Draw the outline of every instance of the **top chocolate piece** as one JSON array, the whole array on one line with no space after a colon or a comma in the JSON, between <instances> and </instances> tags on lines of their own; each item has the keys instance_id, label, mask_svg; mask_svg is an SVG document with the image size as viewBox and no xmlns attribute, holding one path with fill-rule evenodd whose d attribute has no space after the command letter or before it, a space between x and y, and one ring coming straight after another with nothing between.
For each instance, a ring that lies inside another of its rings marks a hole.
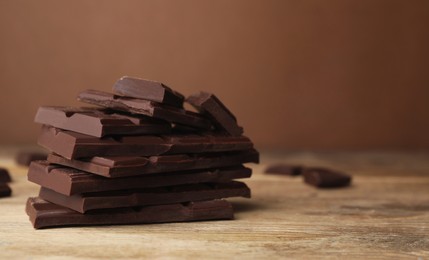
<instances>
[{"instance_id":1,"label":"top chocolate piece","mask_svg":"<svg viewBox=\"0 0 429 260\"><path fill-rule=\"evenodd\" d=\"M153 101L160 103L166 104L180 108L183 107L184 96L168 87L162 83L154 81L126 76L124 76L117 81L113 87L114 92L119 95L129 97L143 99Z\"/></svg>"},{"instance_id":2,"label":"top chocolate piece","mask_svg":"<svg viewBox=\"0 0 429 260\"><path fill-rule=\"evenodd\" d=\"M237 125L237 122L236 118L224 104L213 94L204 92L201 92L190 96L185 100L192 105L198 110L203 113L208 114L213 120L216 126L233 136L239 136L243 134L243 128Z\"/></svg>"},{"instance_id":3,"label":"top chocolate piece","mask_svg":"<svg viewBox=\"0 0 429 260\"><path fill-rule=\"evenodd\" d=\"M165 120L172 123L176 123L202 129L211 129L211 123L200 114L189 111L176 107L163 105L156 102L134 98L117 96L110 93L94 90L88 90L81 92L78 96L78 100L87 103L109 108L115 110L123 111L131 113L144 115Z\"/></svg>"},{"instance_id":4,"label":"top chocolate piece","mask_svg":"<svg viewBox=\"0 0 429 260\"><path fill-rule=\"evenodd\" d=\"M7 169L4 168L0 168L0 183L6 183L11 181L11 178Z\"/></svg>"}]
</instances>

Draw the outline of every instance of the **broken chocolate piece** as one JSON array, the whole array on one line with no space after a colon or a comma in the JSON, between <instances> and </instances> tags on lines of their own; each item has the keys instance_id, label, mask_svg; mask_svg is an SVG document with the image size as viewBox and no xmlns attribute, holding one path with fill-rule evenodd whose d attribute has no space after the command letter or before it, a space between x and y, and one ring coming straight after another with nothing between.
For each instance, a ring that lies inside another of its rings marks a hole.
<instances>
[{"instance_id":1,"label":"broken chocolate piece","mask_svg":"<svg viewBox=\"0 0 429 260\"><path fill-rule=\"evenodd\" d=\"M302 172L304 168L302 166L298 165L293 165L281 163L277 164L274 164L269 166L265 169L265 173L271 174L282 175L294 176L301 175Z\"/></svg>"},{"instance_id":2,"label":"broken chocolate piece","mask_svg":"<svg viewBox=\"0 0 429 260\"><path fill-rule=\"evenodd\" d=\"M10 188L7 183L0 183L0 198L4 197L8 197L11 196L11 192L12 192Z\"/></svg>"},{"instance_id":3,"label":"broken chocolate piece","mask_svg":"<svg viewBox=\"0 0 429 260\"><path fill-rule=\"evenodd\" d=\"M160 103L162 103L180 108L183 107L184 96L168 87L162 83L154 81L126 76L124 76L115 83L113 87L114 92L119 95L129 97L143 99Z\"/></svg>"},{"instance_id":4,"label":"broken chocolate piece","mask_svg":"<svg viewBox=\"0 0 429 260\"><path fill-rule=\"evenodd\" d=\"M7 169L4 168L0 168L0 183L4 183L11 182L11 178Z\"/></svg>"},{"instance_id":5,"label":"broken chocolate piece","mask_svg":"<svg viewBox=\"0 0 429 260\"><path fill-rule=\"evenodd\" d=\"M48 155L47 154L47 153L38 152L28 151L20 151L15 158L17 164L23 166L29 166L32 161L41 160L46 160Z\"/></svg>"},{"instance_id":6,"label":"broken chocolate piece","mask_svg":"<svg viewBox=\"0 0 429 260\"><path fill-rule=\"evenodd\" d=\"M352 178L348 175L344 173L324 168L305 168L302 174L305 182L311 185L322 188L327 188L342 187L350 185Z\"/></svg>"},{"instance_id":7,"label":"broken chocolate piece","mask_svg":"<svg viewBox=\"0 0 429 260\"><path fill-rule=\"evenodd\" d=\"M233 219L233 212L231 204L224 200L219 200L195 202L176 204L149 206L133 208L121 208L117 209L101 210L85 214L79 213L70 209L59 206L36 197L27 199L26 212L35 229L65 226L111 225L118 224L144 224L155 223L178 222L208 220Z\"/></svg>"}]
</instances>

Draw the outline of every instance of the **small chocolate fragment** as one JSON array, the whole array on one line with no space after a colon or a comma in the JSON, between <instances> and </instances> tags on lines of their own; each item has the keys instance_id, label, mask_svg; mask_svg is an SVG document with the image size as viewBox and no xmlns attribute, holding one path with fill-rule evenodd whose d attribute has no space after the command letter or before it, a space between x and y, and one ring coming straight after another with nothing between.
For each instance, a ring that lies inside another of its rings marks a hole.
<instances>
[{"instance_id":1,"label":"small chocolate fragment","mask_svg":"<svg viewBox=\"0 0 429 260\"><path fill-rule=\"evenodd\" d=\"M32 161L41 160L46 160L48 155L47 154L47 153L38 152L26 151L22 151L18 153L15 159L17 164L23 166L29 166Z\"/></svg>"},{"instance_id":2,"label":"small chocolate fragment","mask_svg":"<svg viewBox=\"0 0 429 260\"><path fill-rule=\"evenodd\" d=\"M143 99L157 102L162 103L180 108L183 107L184 96L168 87L162 83L154 81L126 76L124 76L117 81L113 87L114 92L119 95L129 97Z\"/></svg>"},{"instance_id":3,"label":"small chocolate fragment","mask_svg":"<svg viewBox=\"0 0 429 260\"><path fill-rule=\"evenodd\" d=\"M117 113L107 110L92 108L53 107L39 107L38 111L35 118L35 122L56 127L62 129L97 137L103 137L109 135L125 135L148 134L167 134L171 132L171 124L165 121L159 120L145 116L141 116L137 115L133 116Z\"/></svg>"},{"instance_id":4,"label":"small chocolate fragment","mask_svg":"<svg viewBox=\"0 0 429 260\"><path fill-rule=\"evenodd\" d=\"M243 134L243 128L237 125L237 121L236 118L230 111L214 94L204 92L200 92L190 96L185 100L192 105L198 110L203 113L209 114L216 126L224 130L228 133L233 136L239 136Z\"/></svg>"},{"instance_id":5,"label":"small chocolate fragment","mask_svg":"<svg viewBox=\"0 0 429 260\"><path fill-rule=\"evenodd\" d=\"M121 208L117 209L101 210L85 214L79 213L70 209L59 206L36 197L27 199L26 212L35 229L65 226L111 225L118 224L140 224L193 221L229 219L233 219L233 211L230 203L224 200L217 200L165 205L149 206L134 208Z\"/></svg>"},{"instance_id":6,"label":"small chocolate fragment","mask_svg":"<svg viewBox=\"0 0 429 260\"><path fill-rule=\"evenodd\" d=\"M123 111L131 113L144 115L168 121L168 122L181 124L197 128L210 130L212 126L210 122L200 114L171 106L162 105L162 104L147 100L117 96L110 93L94 90L87 90L80 93L77 100L87 103L109 108L115 110Z\"/></svg>"},{"instance_id":7,"label":"small chocolate fragment","mask_svg":"<svg viewBox=\"0 0 429 260\"><path fill-rule=\"evenodd\" d=\"M302 174L306 183L320 188L329 188L342 187L350 185L352 179L349 175L339 172L324 168L305 168Z\"/></svg>"},{"instance_id":8,"label":"small chocolate fragment","mask_svg":"<svg viewBox=\"0 0 429 260\"><path fill-rule=\"evenodd\" d=\"M265 169L265 173L270 174L283 175L294 176L301 175L302 172L304 168L302 166L298 165L293 165L281 163L277 164L274 164L269 166Z\"/></svg>"},{"instance_id":9,"label":"small chocolate fragment","mask_svg":"<svg viewBox=\"0 0 429 260\"><path fill-rule=\"evenodd\" d=\"M84 213L91 210L130 207L155 205L159 205L210 200L232 197L243 197L250 198L250 189L244 183L233 181L225 183L191 184L167 187L149 188L138 190L130 190L114 191L93 193L77 194L70 196L64 195L43 187L40 190L39 197L46 201Z\"/></svg>"},{"instance_id":10,"label":"small chocolate fragment","mask_svg":"<svg viewBox=\"0 0 429 260\"><path fill-rule=\"evenodd\" d=\"M0 183L0 198L4 197L8 197L10 196L12 191L11 190L7 183Z\"/></svg>"},{"instance_id":11,"label":"small chocolate fragment","mask_svg":"<svg viewBox=\"0 0 429 260\"><path fill-rule=\"evenodd\" d=\"M133 177L117 178L106 178L75 169L57 165L50 164L46 161L37 161L31 163L28 173L28 180L47 188L68 196L76 194L131 189L138 189L178 185L211 182L227 182L234 179L247 178L251 176L252 171L248 168L240 166L213 170L202 170L153 174Z\"/></svg>"},{"instance_id":12,"label":"small chocolate fragment","mask_svg":"<svg viewBox=\"0 0 429 260\"><path fill-rule=\"evenodd\" d=\"M4 183L11 182L11 178L7 169L4 168L0 168L0 183Z\"/></svg>"}]
</instances>

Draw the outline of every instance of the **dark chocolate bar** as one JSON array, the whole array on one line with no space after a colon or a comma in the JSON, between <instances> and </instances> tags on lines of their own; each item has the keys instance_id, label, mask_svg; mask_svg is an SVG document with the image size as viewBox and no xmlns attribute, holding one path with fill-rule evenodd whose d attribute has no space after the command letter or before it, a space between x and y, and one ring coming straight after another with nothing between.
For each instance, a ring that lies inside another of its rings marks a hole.
<instances>
[{"instance_id":1,"label":"dark chocolate bar","mask_svg":"<svg viewBox=\"0 0 429 260\"><path fill-rule=\"evenodd\" d=\"M244 151L203 154L160 155L162 156L141 157L137 156L119 157L104 157L98 156L90 158L86 158L79 160L70 160L55 154L48 155L48 161L52 163L66 166L110 178L134 176L157 173L173 172L189 170L196 170L235 166L245 163L259 163L259 154L256 150L252 149Z\"/></svg>"},{"instance_id":2,"label":"dark chocolate bar","mask_svg":"<svg viewBox=\"0 0 429 260\"><path fill-rule=\"evenodd\" d=\"M92 136L99 137L110 135L125 135L148 134L167 134L171 132L171 124L162 120L158 120L145 116L132 116L123 114L113 113L112 111L93 108L52 107L39 107L38 111L35 118L35 122L56 127L57 128L68 130Z\"/></svg>"},{"instance_id":3,"label":"dark chocolate bar","mask_svg":"<svg viewBox=\"0 0 429 260\"><path fill-rule=\"evenodd\" d=\"M41 160L46 160L48 155L47 154L47 153L31 151L27 151L23 150L25 151L21 151L16 155L15 160L18 165L25 166L29 166L32 161Z\"/></svg>"},{"instance_id":4,"label":"dark chocolate bar","mask_svg":"<svg viewBox=\"0 0 429 260\"><path fill-rule=\"evenodd\" d=\"M0 183L0 198L4 197L8 197L10 196L12 191L11 190L7 183Z\"/></svg>"},{"instance_id":5,"label":"dark chocolate bar","mask_svg":"<svg viewBox=\"0 0 429 260\"><path fill-rule=\"evenodd\" d=\"M11 181L11 178L7 169L4 168L0 168L0 183L6 183Z\"/></svg>"},{"instance_id":6,"label":"dark chocolate bar","mask_svg":"<svg viewBox=\"0 0 429 260\"><path fill-rule=\"evenodd\" d=\"M204 92L200 92L190 96L185 100L189 103L202 113L207 113L213 121L217 127L224 130L228 133L233 136L241 136L243 133L243 128L237 125L237 121L236 118L230 111L214 94Z\"/></svg>"},{"instance_id":7,"label":"dark chocolate bar","mask_svg":"<svg viewBox=\"0 0 429 260\"><path fill-rule=\"evenodd\" d=\"M281 163L277 164L273 164L269 166L265 169L265 173L271 174L282 175L294 176L301 175L302 172L304 168L303 167L303 166L298 165L294 165L288 164Z\"/></svg>"},{"instance_id":8,"label":"dark chocolate bar","mask_svg":"<svg viewBox=\"0 0 429 260\"><path fill-rule=\"evenodd\" d=\"M124 76L115 83L113 87L115 94L128 97L143 99L178 107L183 107L184 96L168 87L162 83L154 81L143 79L126 76Z\"/></svg>"},{"instance_id":9,"label":"dark chocolate bar","mask_svg":"<svg viewBox=\"0 0 429 260\"><path fill-rule=\"evenodd\" d=\"M176 123L203 129L211 129L211 122L205 118L200 114L171 106L164 105L151 101L140 99L118 96L108 93L95 90L87 90L79 93L78 100L80 101L116 110L128 112L136 114L140 114L156 118L165 120L169 122Z\"/></svg>"},{"instance_id":10,"label":"dark chocolate bar","mask_svg":"<svg viewBox=\"0 0 429 260\"><path fill-rule=\"evenodd\" d=\"M352 177L344 173L324 168L305 168L302 174L306 183L318 187L323 188L327 188L342 187L350 185Z\"/></svg>"},{"instance_id":11,"label":"dark chocolate bar","mask_svg":"<svg viewBox=\"0 0 429 260\"><path fill-rule=\"evenodd\" d=\"M40 198L36 197L27 199L26 212L35 229L66 226L84 226L105 225L128 224L145 224L175 222L182 222L208 220L233 219L233 210L231 204L224 200L219 200L195 202L165 205L148 206L142 207L101 210L85 214L82 214L70 209L43 200Z\"/></svg>"},{"instance_id":12,"label":"dark chocolate bar","mask_svg":"<svg viewBox=\"0 0 429 260\"><path fill-rule=\"evenodd\" d=\"M253 144L246 136L236 137L216 135L165 135L155 136L151 135L141 136L134 136L112 137L98 138L74 132L58 129L53 127L43 126L41 135L39 136L38 143L42 146L60 155L69 159L99 156L148 156L166 154L197 153L233 151L247 150L253 148Z\"/></svg>"},{"instance_id":13,"label":"dark chocolate bar","mask_svg":"<svg viewBox=\"0 0 429 260\"><path fill-rule=\"evenodd\" d=\"M250 189L244 183L232 181L225 183L205 183L153 188L149 188L138 190L127 190L91 193L78 194L67 196L44 187L40 189L39 197L46 201L84 213L91 210L143 206L158 205L211 200L233 197L243 197L250 198Z\"/></svg>"},{"instance_id":14,"label":"dark chocolate bar","mask_svg":"<svg viewBox=\"0 0 429 260\"><path fill-rule=\"evenodd\" d=\"M187 171L181 172L165 173L146 175L134 177L116 178L115 179L103 177L71 168L50 164L46 161L37 161L31 163L28 173L28 180L32 182L60 193L68 196L71 195L84 193L132 189L137 189L158 187L209 182L227 182L234 179L249 178L252 172L251 169L241 166L227 168L208 170Z\"/></svg>"}]
</instances>

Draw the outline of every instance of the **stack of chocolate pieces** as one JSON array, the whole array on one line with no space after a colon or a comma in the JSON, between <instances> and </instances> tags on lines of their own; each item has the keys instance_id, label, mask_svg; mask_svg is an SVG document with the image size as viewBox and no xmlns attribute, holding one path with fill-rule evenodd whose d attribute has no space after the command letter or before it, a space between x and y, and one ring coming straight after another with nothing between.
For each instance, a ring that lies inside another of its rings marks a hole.
<instances>
[{"instance_id":1,"label":"stack of chocolate pieces","mask_svg":"<svg viewBox=\"0 0 429 260\"><path fill-rule=\"evenodd\" d=\"M10 181L11 183L11 178L7 169L3 168L0 168L0 198L5 197L10 197L12 192L8 184Z\"/></svg>"},{"instance_id":2,"label":"stack of chocolate pieces","mask_svg":"<svg viewBox=\"0 0 429 260\"><path fill-rule=\"evenodd\" d=\"M95 105L102 108L86 107L73 108L67 107L40 107L35 118L35 122L43 124L38 143L51 151L46 160L31 162L28 174L28 180L42 186L38 197L28 199L26 211L35 228L63 226L130 224L228 219L233 219L232 205L223 198L234 197L250 197L250 189L243 183L234 179L250 178L252 172L243 163L259 163L259 155L250 139L242 135L243 131L234 116L214 95L202 92L189 97L186 101L196 108L198 113L183 109L184 96L158 82L128 77L123 77L114 84L114 94L91 90L81 92L78 97L80 101Z\"/></svg>"}]
</instances>

